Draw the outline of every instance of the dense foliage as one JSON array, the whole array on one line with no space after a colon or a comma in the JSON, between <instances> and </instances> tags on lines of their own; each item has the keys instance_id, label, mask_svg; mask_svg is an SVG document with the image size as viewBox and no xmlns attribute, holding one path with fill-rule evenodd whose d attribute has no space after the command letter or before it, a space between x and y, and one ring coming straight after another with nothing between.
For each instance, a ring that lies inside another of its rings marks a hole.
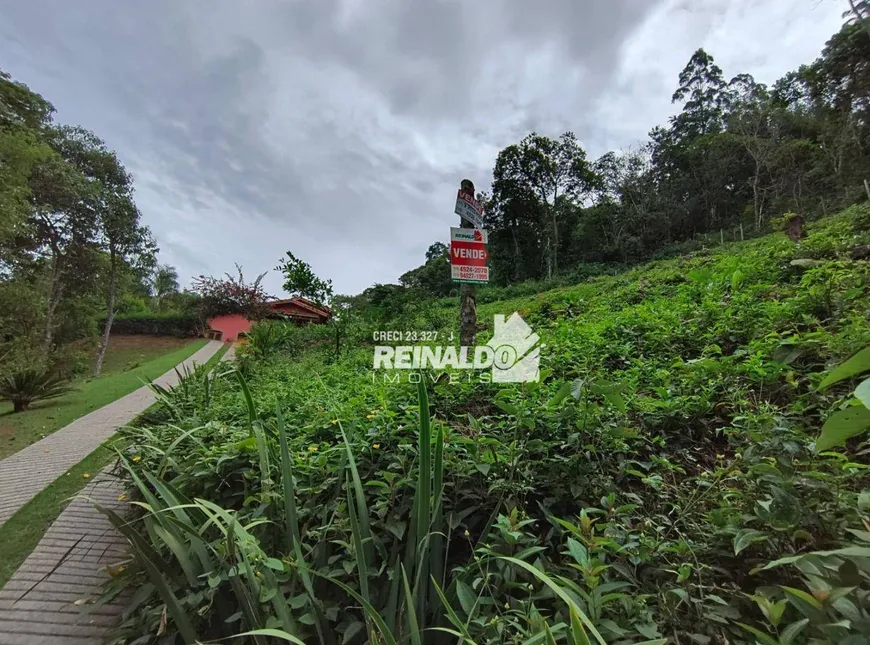
<instances>
[{"instance_id":1,"label":"dense foliage","mask_svg":"<svg viewBox=\"0 0 870 645\"><path fill-rule=\"evenodd\" d=\"M202 329L199 317L194 314L186 314L170 313L162 314L147 312L115 316L113 327L113 332L122 335L145 335L191 337L201 335Z\"/></svg>"},{"instance_id":2,"label":"dense foliage","mask_svg":"<svg viewBox=\"0 0 870 645\"><path fill-rule=\"evenodd\" d=\"M161 392L161 408L148 425L127 430L124 463L140 510L131 523L115 520L134 544L137 561L111 584L137 588L133 609L122 627L118 641L195 642L262 630L246 638L265 644L281 638L309 643L527 643L866 643L870 628L870 465L866 435L830 452L814 449L821 425L850 401L855 378L820 389L825 373L870 342L867 308L870 265L851 256L870 241L870 208L855 207L811 226L799 245L780 234L690 254L556 290L480 306L480 322L518 310L542 337L542 383L492 384L461 374L422 373L422 384L386 381L371 369L373 329L437 329L446 337L455 330L456 301L447 299L403 312L402 327L379 309L352 319L345 350L336 358L327 327L298 328L273 322L253 331L237 371L189 374L179 388Z\"/></svg>"},{"instance_id":3,"label":"dense foliage","mask_svg":"<svg viewBox=\"0 0 870 645\"><path fill-rule=\"evenodd\" d=\"M133 180L115 153L98 136L82 128L58 124L52 118L54 107L45 99L0 70L0 370L13 371L38 365L53 367L56 374L64 364L88 365L88 353L95 353L94 373L100 373L115 314L138 308L148 309L151 303L150 276L155 266L156 246L134 202ZM178 291L177 282L161 280L155 304L170 304ZM70 353L80 353L72 362Z\"/></svg>"}]
</instances>

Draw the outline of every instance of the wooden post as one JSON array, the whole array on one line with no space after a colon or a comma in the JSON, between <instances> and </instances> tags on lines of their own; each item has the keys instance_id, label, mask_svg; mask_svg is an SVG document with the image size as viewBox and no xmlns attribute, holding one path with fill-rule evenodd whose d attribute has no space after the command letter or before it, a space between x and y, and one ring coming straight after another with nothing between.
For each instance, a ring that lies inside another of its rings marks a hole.
<instances>
[{"instance_id":1,"label":"wooden post","mask_svg":"<svg viewBox=\"0 0 870 645\"><path fill-rule=\"evenodd\" d=\"M864 179L864 185L868 196L868 200L870 200L870 184L867 179Z\"/></svg>"},{"instance_id":2,"label":"wooden post","mask_svg":"<svg viewBox=\"0 0 870 645\"><path fill-rule=\"evenodd\" d=\"M724 229L721 229L720 227L720 245L724 245Z\"/></svg>"},{"instance_id":3,"label":"wooden post","mask_svg":"<svg viewBox=\"0 0 870 645\"><path fill-rule=\"evenodd\" d=\"M740 222L739 225L740 237L741 241L744 241L744 232L742 222Z\"/></svg>"},{"instance_id":4,"label":"wooden post","mask_svg":"<svg viewBox=\"0 0 870 645\"><path fill-rule=\"evenodd\" d=\"M476 314L476 288L474 284L463 283L460 287L460 345L470 347L476 344L477 319ZM472 180L462 179L460 187L461 192L475 196L475 188ZM473 224L460 216L460 226L464 228L473 228Z\"/></svg>"}]
</instances>

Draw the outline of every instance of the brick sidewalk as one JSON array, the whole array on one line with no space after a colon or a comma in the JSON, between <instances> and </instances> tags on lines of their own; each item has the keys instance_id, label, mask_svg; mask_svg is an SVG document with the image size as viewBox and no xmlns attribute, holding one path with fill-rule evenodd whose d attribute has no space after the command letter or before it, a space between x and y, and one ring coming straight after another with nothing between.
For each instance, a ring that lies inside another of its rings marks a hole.
<instances>
[{"instance_id":1,"label":"brick sidewalk","mask_svg":"<svg viewBox=\"0 0 870 645\"><path fill-rule=\"evenodd\" d=\"M120 481L102 472L65 509L48 530L36 548L0 592L0 645L98 645L116 624L125 606L126 598L117 598L112 602L96 608L92 603L97 599L108 576L105 566L121 561L127 549L127 542L113 528L106 517L95 509L91 500L121 513L127 503L117 500L123 488Z\"/></svg>"},{"instance_id":2,"label":"brick sidewalk","mask_svg":"<svg viewBox=\"0 0 870 645\"><path fill-rule=\"evenodd\" d=\"M80 418L36 443L0 461L0 527L4 524L14 513L63 473L86 457L116 432L117 428L131 421L151 405L155 399L153 392L146 385L135 391ZM181 365L203 364L222 347L222 342L210 341L185 361ZM177 380L177 373L174 368L153 381L164 386L173 385Z\"/></svg>"}]
</instances>

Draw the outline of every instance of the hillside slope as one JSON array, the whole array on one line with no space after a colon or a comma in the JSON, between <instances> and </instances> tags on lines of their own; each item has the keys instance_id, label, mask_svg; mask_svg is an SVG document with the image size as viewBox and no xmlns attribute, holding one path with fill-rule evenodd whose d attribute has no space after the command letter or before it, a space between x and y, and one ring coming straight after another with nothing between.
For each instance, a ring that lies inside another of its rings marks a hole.
<instances>
[{"instance_id":1,"label":"hillside slope","mask_svg":"<svg viewBox=\"0 0 870 645\"><path fill-rule=\"evenodd\" d=\"M856 438L844 449L816 455L812 442L825 418L848 398L848 382L821 394L816 386L828 368L870 343L870 263L851 259L854 249L870 242L870 208L857 207L813 225L800 245L779 234L694 254L526 298L480 305L479 320L491 328L493 316L518 311L542 338L542 383L494 384L457 371L453 379L426 373L431 429L418 412L418 387L405 376L398 384L372 370L373 330L453 328L455 301L433 303L400 320L356 322L341 360L333 360L329 329L263 327L254 333L239 366L251 398L233 373L206 385L193 379L166 399L165 423L130 430L131 471L173 483L176 497L216 503L249 528L236 542L261 578L241 579L234 551L223 546L214 510L184 520L203 526L174 536L183 548L152 530L142 534L168 563L161 577L183 600L191 629L203 640L275 625L308 642L373 642L373 631L413 640L421 626L450 625L469 642L743 643L866 642L870 585L868 444ZM128 619L127 634L154 633L165 616L156 592ZM765 566L779 558L863 542L847 551ZM215 553L201 564L178 555L201 548L196 533ZM225 624L208 606L234 615L241 623ZM411 583L402 592L402 561ZM448 605L427 582L436 579ZM421 513L430 538L420 539ZM183 440L188 430L199 442Z\"/></svg>"}]
</instances>

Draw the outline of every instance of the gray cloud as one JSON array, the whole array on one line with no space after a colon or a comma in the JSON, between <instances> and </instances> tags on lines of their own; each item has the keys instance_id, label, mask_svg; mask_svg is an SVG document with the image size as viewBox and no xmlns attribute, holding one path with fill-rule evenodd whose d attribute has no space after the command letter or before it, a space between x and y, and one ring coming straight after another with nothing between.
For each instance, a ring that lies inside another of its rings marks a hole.
<instances>
[{"instance_id":1,"label":"gray cloud","mask_svg":"<svg viewBox=\"0 0 870 645\"><path fill-rule=\"evenodd\" d=\"M249 275L272 269L285 250L291 249L345 292L357 292L372 283L390 281L422 261L424 250L453 224L452 199L459 180L467 175L486 189L496 152L534 129L552 135L573 129L595 157L610 147L630 145L667 116L675 77L693 50L703 44L721 44L712 53L761 73L779 74L813 56L786 53L772 44L781 39L815 52L834 28L839 7L824 8L822 21L811 0L803 12L775 0L752 1L607 0L475 0L260 0L248 3L197 0L121 3L108 0L20 0L0 4L0 66L56 103L60 121L79 123L95 131L117 150L136 179L138 204L162 244L163 260L177 264L183 276L225 272L240 262ZM740 38L747 28L766 35L748 47ZM266 283L277 294L281 281L273 272Z\"/></svg>"}]
</instances>

